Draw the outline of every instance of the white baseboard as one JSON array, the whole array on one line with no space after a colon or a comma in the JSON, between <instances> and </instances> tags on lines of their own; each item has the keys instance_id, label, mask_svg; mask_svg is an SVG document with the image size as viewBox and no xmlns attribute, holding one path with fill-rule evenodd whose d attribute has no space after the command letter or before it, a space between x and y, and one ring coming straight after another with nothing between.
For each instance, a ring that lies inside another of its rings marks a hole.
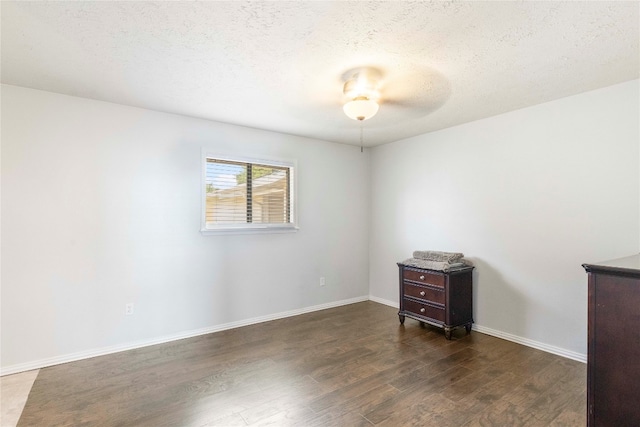
<instances>
[{"instance_id":1,"label":"white baseboard","mask_svg":"<svg viewBox=\"0 0 640 427\"><path fill-rule=\"evenodd\" d=\"M475 324L474 324L472 329L478 332L493 336L550 353L581 362L586 363L588 355L575 352L529 339L490 328ZM399 308L399 304L396 302L377 297L370 295L369 300L382 304L396 308Z\"/></svg>"},{"instance_id":2,"label":"white baseboard","mask_svg":"<svg viewBox=\"0 0 640 427\"><path fill-rule=\"evenodd\" d=\"M287 311L214 326L180 333L147 340L140 341L74 353L3 367L0 371L0 376L10 375L17 373L80 360L144 347L226 330L303 314L365 301L369 300L368 295L354 298L327 303L304 308Z\"/></svg>"},{"instance_id":3,"label":"white baseboard","mask_svg":"<svg viewBox=\"0 0 640 427\"><path fill-rule=\"evenodd\" d=\"M399 307L399 303L389 300L369 295L369 300L392 307L398 309Z\"/></svg>"},{"instance_id":4,"label":"white baseboard","mask_svg":"<svg viewBox=\"0 0 640 427\"><path fill-rule=\"evenodd\" d=\"M472 329L478 332L493 336L543 351L570 359L585 363L587 362L587 355L585 354L575 352L562 348L550 345L533 340L486 327L480 325L474 324Z\"/></svg>"},{"instance_id":5,"label":"white baseboard","mask_svg":"<svg viewBox=\"0 0 640 427\"><path fill-rule=\"evenodd\" d=\"M313 306L224 324L141 341L80 352L3 367L0 371L0 376L3 376L46 367L104 355L173 341L221 331L279 319L370 300L390 307L399 308L399 303L370 295L317 305ZM586 363L587 359L586 355L511 334L483 326L474 324L473 330L557 355L581 362Z\"/></svg>"}]
</instances>

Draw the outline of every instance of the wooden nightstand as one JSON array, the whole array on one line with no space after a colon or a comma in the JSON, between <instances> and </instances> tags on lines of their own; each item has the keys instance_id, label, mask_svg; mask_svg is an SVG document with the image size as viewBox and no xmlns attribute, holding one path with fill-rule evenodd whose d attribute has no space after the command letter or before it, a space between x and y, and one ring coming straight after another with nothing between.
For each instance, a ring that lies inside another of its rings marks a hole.
<instances>
[{"instance_id":1,"label":"wooden nightstand","mask_svg":"<svg viewBox=\"0 0 640 427\"><path fill-rule=\"evenodd\" d=\"M472 271L474 267L468 266L446 272L418 268L398 263L399 271L400 308L398 314L400 323L404 324L405 317L409 317L419 321L444 328L446 338L451 340L451 331L455 328L464 326L468 334L473 323L472 312Z\"/></svg>"}]
</instances>

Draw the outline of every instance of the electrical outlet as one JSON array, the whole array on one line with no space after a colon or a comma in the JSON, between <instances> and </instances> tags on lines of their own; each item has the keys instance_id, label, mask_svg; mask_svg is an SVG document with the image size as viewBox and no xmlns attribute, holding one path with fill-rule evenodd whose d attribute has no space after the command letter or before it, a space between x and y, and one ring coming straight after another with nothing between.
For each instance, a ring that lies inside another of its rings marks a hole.
<instances>
[{"instance_id":1,"label":"electrical outlet","mask_svg":"<svg viewBox=\"0 0 640 427\"><path fill-rule=\"evenodd\" d=\"M320 277L320 284L321 288L323 285L324 287L326 283L325 282L325 277Z\"/></svg>"},{"instance_id":2,"label":"electrical outlet","mask_svg":"<svg viewBox=\"0 0 640 427\"><path fill-rule=\"evenodd\" d=\"M127 303L125 306L125 314L128 315L132 315L134 311L134 303Z\"/></svg>"}]
</instances>

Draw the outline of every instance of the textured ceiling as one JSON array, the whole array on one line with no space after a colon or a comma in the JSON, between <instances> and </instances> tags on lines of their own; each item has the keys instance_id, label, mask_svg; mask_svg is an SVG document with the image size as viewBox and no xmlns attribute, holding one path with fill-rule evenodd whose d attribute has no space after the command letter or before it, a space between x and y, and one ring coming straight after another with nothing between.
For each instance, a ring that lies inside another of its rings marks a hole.
<instances>
[{"instance_id":1,"label":"textured ceiling","mask_svg":"<svg viewBox=\"0 0 640 427\"><path fill-rule=\"evenodd\" d=\"M629 80L639 78L639 2L301 2L1 2L2 83L16 85L344 143L359 144L359 124L343 115L342 79L348 70L362 66L375 66L384 73L379 114L365 123L365 145L373 146Z\"/></svg>"}]
</instances>

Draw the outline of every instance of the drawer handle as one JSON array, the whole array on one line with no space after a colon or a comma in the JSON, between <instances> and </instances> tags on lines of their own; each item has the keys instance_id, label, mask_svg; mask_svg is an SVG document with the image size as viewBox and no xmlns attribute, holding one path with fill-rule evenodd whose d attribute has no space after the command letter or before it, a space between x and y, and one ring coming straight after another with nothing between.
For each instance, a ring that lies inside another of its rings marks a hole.
<instances>
[{"instance_id":1,"label":"drawer handle","mask_svg":"<svg viewBox=\"0 0 640 427\"><path fill-rule=\"evenodd\" d=\"M425 291L421 291L420 294L421 296L425 296Z\"/></svg>"},{"instance_id":2,"label":"drawer handle","mask_svg":"<svg viewBox=\"0 0 640 427\"><path fill-rule=\"evenodd\" d=\"M421 279L419 280L424 280L425 278L424 274L423 276L422 274L419 278Z\"/></svg>"},{"instance_id":3,"label":"drawer handle","mask_svg":"<svg viewBox=\"0 0 640 427\"><path fill-rule=\"evenodd\" d=\"M422 313L426 312L425 311L425 308L421 308L420 311Z\"/></svg>"}]
</instances>

